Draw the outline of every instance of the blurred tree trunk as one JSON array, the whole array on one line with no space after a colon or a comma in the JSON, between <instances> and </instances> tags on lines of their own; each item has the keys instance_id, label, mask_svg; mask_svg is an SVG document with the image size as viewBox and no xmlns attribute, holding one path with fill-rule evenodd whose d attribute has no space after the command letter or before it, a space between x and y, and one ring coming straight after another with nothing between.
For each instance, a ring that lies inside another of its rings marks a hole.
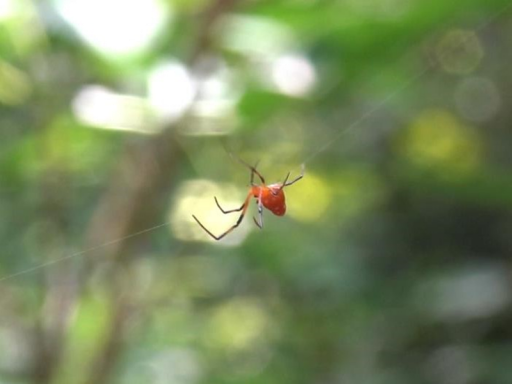
<instances>
[{"instance_id":1,"label":"blurred tree trunk","mask_svg":"<svg viewBox=\"0 0 513 384\"><path fill-rule=\"evenodd\" d=\"M116 274L125 263L129 263L130 257L139 250L142 244L148 241L146 236L131 236L163 222L162 210L169 198L169 192L179 166L183 160L183 154L179 148L175 137L177 124L168 127L159 135L140 142L127 144L120 158L119 165L115 170L109 186L102 197L91 219L87 236L88 249L117 239L121 240L103 249L101 253L96 255L96 261L107 260L114 262L111 273ZM107 383L118 359L124 348L124 340L130 313L142 308L134 303L133 295L138 288L124 278L114 279L110 282L111 298L112 302L108 335L97 354L88 383L93 384ZM189 64L192 68L212 47L211 32L217 20L235 4L236 0L217 0L208 8L198 23L198 34L191 50Z\"/></svg>"}]
</instances>

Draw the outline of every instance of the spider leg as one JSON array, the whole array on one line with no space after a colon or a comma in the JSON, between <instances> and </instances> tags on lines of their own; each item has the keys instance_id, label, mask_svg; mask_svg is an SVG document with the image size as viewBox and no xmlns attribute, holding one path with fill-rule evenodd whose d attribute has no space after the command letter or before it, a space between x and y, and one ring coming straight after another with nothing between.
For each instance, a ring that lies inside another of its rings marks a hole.
<instances>
[{"instance_id":1,"label":"spider leg","mask_svg":"<svg viewBox=\"0 0 513 384\"><path fill-rule=\"evenodd\" d=\"M284 183L283 182L283 187L289 186L293 184L303 178L305 169L305 165L303 163L301 167L301 171L300 175L293 180L287 183L288 175L287 176Z\"/></svg>"},{"instance_id":2,"label":"spider leg","mask_svg":"<svg viewBox=\"0 0 513 384\"><path fill-rule=\"evenodd\" d=\"M263 183L265 184L262 177L258 173L256 170L256 168L258 165L260 161L259 159L251 169L250 184L250 185L255 186L254 181L254 176L256 172L262 180Z\"/></svg>"},{"instance_id":3,"label":"spider leg","mask_svg":"<svg viewBox=\"0 0 513 384\"><path fill-rule=\"evenodd\" d=\"M192 216L195 220L205 232L217 241L221 240L223 238L240 225L244 217L245 212L243 212L240 216L236 223L226 231L220 235L216 236L203 225L196 216L192 215Z\"/></svg>"},{"instance_id":4,"label":"spider leg","mask_svg":"<svg viewBox=\"0 0 513 384\"><path fill-rule=\"evenodd\" d=\"M290 175L290 172L288 172L284 180L280 189L283 189L286 185L287 187L287 182Z\"/></svg>"},{"instance_id":5,"label":"spider leg","mask_svg":"<svg viewBox=\"0 0 513 384\"><path fill-rule=\"evenodd\" d=\"M264 183L265 185L265 180L264 178L259 172L256 168L256 167L258 164L258 162L253 166L250 165L230 152L229 154L235 159L248 168L252 171L251 178L251 182L253 186L253 182L254 174L255 174L259 177L263 185Z\"/></svg>"},{"instance_id":6,"label":"spider leg","mask_svg":"<svg viewBox=\"0 0 513 384\"><path fill-rule=\"evenodd\" d=\"M236 223L226 231L218 236L215 235L203 225L195 215L191 215L194 219L202 229L214 239L217 241L222 239L223 238L240 225L244 217L248 207L251 196L252 198L252 193L249 193L242 207L242 212L238 219Z\"/></svg>"},{"instance_id":7,"label":"spider leg","mask_svg":"<svg viewBox=\"0 0 513 384\"><path fill-rule=\"evenodd\" d=\"M217 207L220 209L223 214L227 214L235 212L240 212L244 207L244 205L245 203L242 204L241 207L234 209L228 210L224 210L219 203L216 197L214 197Z\"/></svg>"}]
</instances>

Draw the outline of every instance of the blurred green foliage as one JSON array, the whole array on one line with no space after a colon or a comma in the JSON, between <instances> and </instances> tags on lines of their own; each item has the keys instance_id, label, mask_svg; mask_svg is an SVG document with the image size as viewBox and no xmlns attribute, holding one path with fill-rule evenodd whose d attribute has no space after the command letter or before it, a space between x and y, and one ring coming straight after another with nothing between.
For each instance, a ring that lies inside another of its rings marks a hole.
<instances>
[{"instance_id":1,"label":"blurred green foliage","mask_svg":"<svg viewBox=\"0 0 513 384\"><path fill-rule=\"evenodd\" d=\"M264 384L329 383L394 384L407 383L470 384L511 382L510 284L511 182L511 30L510 3L504 0L437 1L389 0L342 1L290 0L238 2L228 0L162 1L3 0L0 4L0 235L0 383L241 383ZM190 217L194 213L218 234L236 221L236 216L220 214L212 198L216 194L224 206L239 206L247 192L248 171L226 153L230 151L259 167L268 182L282 181L288 170L295 176L306 162L306 177L286 190L288 211L283 219L266 212L264 231L255 230L250 216L221 243L212 242Z\"/></svg>"}]
</instances>

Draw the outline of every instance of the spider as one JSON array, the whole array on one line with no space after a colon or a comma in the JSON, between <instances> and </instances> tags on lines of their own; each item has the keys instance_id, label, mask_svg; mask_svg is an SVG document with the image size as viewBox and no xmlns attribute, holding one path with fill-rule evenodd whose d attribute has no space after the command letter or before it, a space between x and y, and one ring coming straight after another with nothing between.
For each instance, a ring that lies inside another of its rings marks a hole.
<instances>
[{"instance_id":1,"label":"spider","mask_svg":"<svg viewBox=\"0 0 513 384\"><path fill-rule=\"evenodd\" d=\"M263 228L263 206L278 216L283 216L286 211L285 196L282 188L292 185L304 177L304 163L301 167L301 174L291 181L288 181L291 172L288 172L283 182L266 185L265 180L261 173L256 169L258 162L253 166L251 166L240 159L236 159L251 170L250 181L251 187L245 200L239 208L228 210L223 209L214 195L214 199L217 206L223 214L227 214L237 212L242 212L235 224L223 233L218 236L216 236L201 223L195 215L192 216L202 229L215 240L220 240L240 225L247 211L251 198L255 198L258 208L258 220L253 216L254 223L261 229ZM261 181L260 185L254 183L254 177L255 173Z\"/></svg>"}]
</instances>

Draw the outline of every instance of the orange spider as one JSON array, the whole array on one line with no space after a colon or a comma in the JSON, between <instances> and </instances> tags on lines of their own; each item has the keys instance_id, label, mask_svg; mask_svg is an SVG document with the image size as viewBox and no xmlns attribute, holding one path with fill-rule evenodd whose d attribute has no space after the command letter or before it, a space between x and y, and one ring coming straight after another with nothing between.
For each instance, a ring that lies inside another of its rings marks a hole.
<instances>
[{"instance_id":1,"label":"orange spider","mask_svg":"<svg viewBox=\"0 0 513 384\"><path fill-rule=\"evenodd\" d=\"M266 185L264 177L257 171L256 167L258 163L252 166L239 159L236 159L251 170L250 182L251 186L248 194L243 204L239 208L228 210L224 210L220 205L216 197L214 197L216 204L223 214L227 214L242 211L240 216L236 223L226 231L217 237L210 231L199 221L195 215L191 215L194 219L204 231L216 240L220 240L240 225L244 217L250 202L251 198L256 198L258 209L259 220L253 217L255 223L261 230L263 227L263 206L278 216L283 216L286 211L285 196L283 188L291 185L303 178L305 168L303 163L300 175L293 180L288 182L290 171L286 176L283 182ZM254 177L255 173L261 180L261 185L254 184Z\"/></svg>"}]
</instances>

